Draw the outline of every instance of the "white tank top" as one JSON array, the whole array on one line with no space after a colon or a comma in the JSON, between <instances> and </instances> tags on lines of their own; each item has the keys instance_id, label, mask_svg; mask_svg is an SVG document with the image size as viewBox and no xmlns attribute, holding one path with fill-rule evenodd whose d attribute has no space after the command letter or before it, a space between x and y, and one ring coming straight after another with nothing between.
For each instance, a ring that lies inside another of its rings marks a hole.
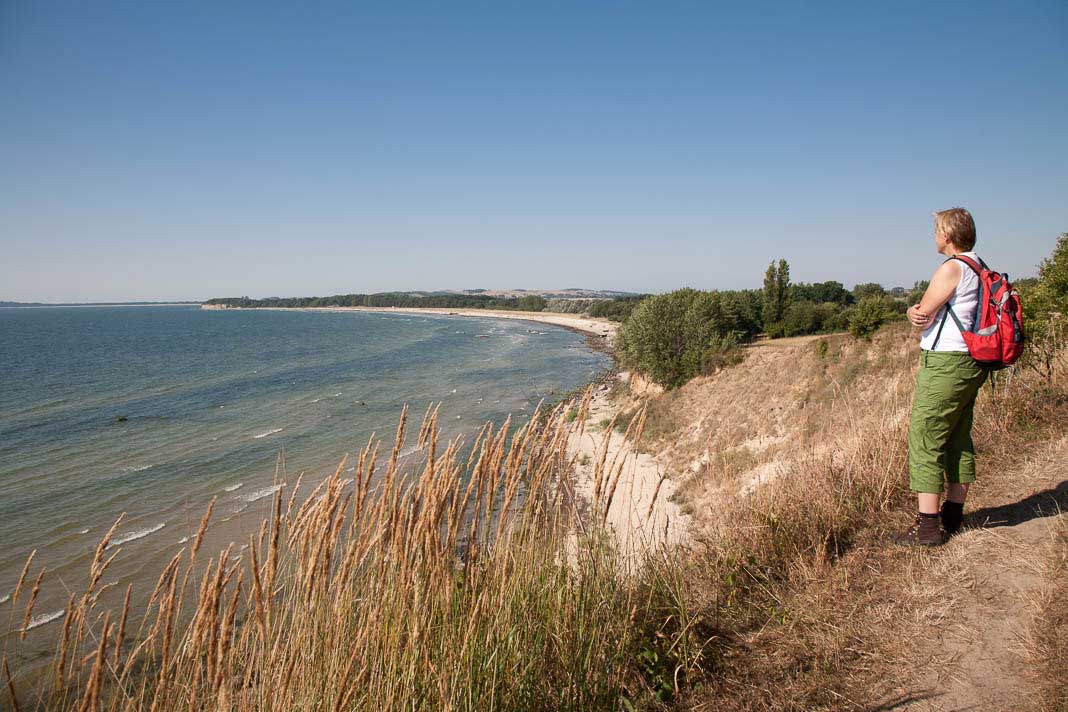
<instances>
[{"instance_id":1,"label":"white tank top","mask_svg":"<svg viewBox=\"0 0 1068 712\"><path fill-rule=\"evenodd\" d=\"M968 352L968 348L955 321L946 312L947 305L952 307L954 313L966 329L973 324L976 315L980 282L977 273L962 262L956 261L962 274L953 294L945 305L940 309L931 323L922 334L920 342L921 349L942 352ZM974 251L959 253L978 262L978 257ZM938 334L937 344L934 343ZM942 327L944 317L946 321Z\"/></svg>"}]
</instances>

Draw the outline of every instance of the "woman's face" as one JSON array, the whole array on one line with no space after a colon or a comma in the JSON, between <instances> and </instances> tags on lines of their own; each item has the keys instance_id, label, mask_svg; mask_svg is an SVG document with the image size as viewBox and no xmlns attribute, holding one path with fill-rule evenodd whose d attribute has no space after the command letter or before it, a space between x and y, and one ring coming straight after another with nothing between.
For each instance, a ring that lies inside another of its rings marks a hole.
<instances>
[{"instance_id":1,"label":"woman's face","mask_svg":"<svg viewBox=\"0 0 1068 712\"><path fill-rule=\"evenodd\" d=\"M944 254L949 241L936 224L934 235L935 243L938 254Z\"/></svg>"}]
</instances>

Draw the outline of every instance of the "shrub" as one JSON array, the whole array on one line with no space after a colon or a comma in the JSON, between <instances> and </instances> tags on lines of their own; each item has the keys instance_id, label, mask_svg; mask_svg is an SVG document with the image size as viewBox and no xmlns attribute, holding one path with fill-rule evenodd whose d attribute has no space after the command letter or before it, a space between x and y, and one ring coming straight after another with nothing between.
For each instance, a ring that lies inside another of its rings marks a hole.
<instances>
[{"instance_id":1,"label":"shrub","mask_svg":"<svg viewBox=\"0 0 1068 712\"><path fill-rule=\"evenodd\" d=\"M714 338L712 343L705 351L702 357L702 373L708 375L727 367L741 363L745 357L745 353L741 346L740 340L734 332L721 337Z\"/></svg>"},{"instance_id":2,"label":"shrub","mask_svg":"<svg viewBox=\"0 0 1068 712\"><path fill-rule=\"evenodd\" d=\"M536 295L528 295L518 299L516 303L516 310L538 312L545 310L547 303L543 297Z\"/></svg>"},{"instance_id":3,"label":"shrub","mask_svg":"<svg viewBox=\"0 0 1068 712\"><path fill-rule=\"evenodd\" d=\"M737 342L748 333L744 317L729 308L725 310L722 295L688 288L648 298L641 302L624 324L617 338L617 351L623 365L646 373L653 381L667 388L675 388L703 371L706 353L709 349L723 344L722 339L732 334Z\"/></svg>"},{"instance_id":4,"label":"shrub","mask_svg":"<svg viewBox=\"0 0 1068 712\"><path fill-rule=\"evenodd\" d=\"M820 283L800 283L792 286L793 300L817 303L830 302L844 306L854 303L854 295L849 291L844 289L842 283L835 281L827 281Z\"/></svg>"},{"instance_id":5,"label":"shrub","mask_svg":"<svg viewBox=\"0 0 1068 712\"><path fill-rule=\"evenodd\" d=\"M599 318L606 318L610 320L621 322L625 321L637 306L647 295L638 295L634 296L618 297L608 300L602 300L592 301L586 312L591 316Z\"/></svg>"},{"instance_id":6,"label":"shrub","mask_svg":"<svg viewBox=\"0 0 1068 712\"><path fill-rule=\"evenodd\" d=\"M921 281L916 281L911 290L907 293L906 302L909 307L919 303L921 301L922 297L929 285L929 281L925 280Z\"/></svg>"},{"instance_id":7,"label":"shrub","mask_svg":"<svg viewBox=\"0 0 1068 712\"><path fill-rule=\"evenodd\" d=\"M1039 278L1020 280L1014 284L1021 295L1021 301L1024 312L1024 328L1028 343L1023 362L1043 375L1050 386L1053 382L1053 376L1058 360L1064 357L1064 350L1068 340L1068 232L1061 235L1050 257L1045 259L1039 267Z\"/></svg>"},{"instance_id":8,"label":"shrub","mask_svg":"<svg viewBox=\"0 0 1068 712\"><path fill-rule=\"evenodd\" d=\"M787 310L782 325L783 336L788 336L815 333L822 329L822 319L816 304L809 302L794 302Z\"/></svg>"},{"instance_id":9,"label":"shrub","mask_svg":"<svg viewBox=\"0 0 1068 712\"><path fill-rule=\"evenodd\" d=\"M887 320L889 314L883 297L869 297L860 301L851 312L849 319L849 331L855 338L870 338Z\"/></svg>"},{"instance_id":10,"label":"shrub","mask_svg":"<svg viewBox=\"0 0 1068 712\"><path fill-rule=\"evenodd\" d=\"M886 292L880 284L876 283L866 283L856 285L853 290L853 295L858 302L875 297L881 297L886 296Z\"/></svg>"}]
</instances>

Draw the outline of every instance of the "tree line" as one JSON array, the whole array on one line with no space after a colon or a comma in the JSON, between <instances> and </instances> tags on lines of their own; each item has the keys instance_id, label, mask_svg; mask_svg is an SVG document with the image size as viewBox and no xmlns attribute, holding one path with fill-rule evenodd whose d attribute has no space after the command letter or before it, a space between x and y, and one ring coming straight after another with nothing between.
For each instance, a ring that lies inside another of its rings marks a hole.
<instances>
[{"instance_id":1,"label":"tree line","mask_svg":"<svg viewBox=\"0 0 1068 712\"><path fill-rule=\"evenodd\" d=\"M497 309L573 313L614 320L622 324L615 344L620 365L640 370L665 387L675 387L696 376L739 361L742 345L763 334L770 338L849 331L856 338L867 338L887 322L904 320L907 307L919 302L929 283L917 282L909 289L898 287L887 289L877 283L864 283L847 290L841 282L792 283L787 260L773 261L764 273L763 289L708 291L686 288L660 295L631 295L607 299L546 299L535 294L513 299L472 294L414 296L406 293L353 294L322 297L251 299L247 297L217 298L205 302L235 307L344 307L351 306ZM1053 356L1066 340L1065 316L1068 312L1068 233L1061 236L1052 255L1040 265L1039 276L1014 282L1023 296L1027 325L1033 337L1030 364L1051 373Z\"/></svg>"},{"instance_id":2,"label":"tree line","mask_svg":"<svg viewBox=\"0 0 1068 712\"><path fill-rule=\"evenodd\" d=\"M698 375L708 373L742 359L741 346L761 333L771 338L847 331L857 338L868 338L885 323L904 320L907 307L919 302L929 282L917 282L909 289L898 287L889 290L877 283L863 283L848 291L841 282L791 283L789 263L782 259L771 262L764 274L763 289L728 291L702 291L688 288L640 299L633 305L620 330L616 343L617 356L622 366L640 370L665 387L673 388ZM1060 237L1052 255L1039 266L1039 276L1013 282L1022 296L1029 347L1024 365L1038 369L1051 380L1056 358L1068 341L1068 232Z\"/></svg>"},{"instance_id":3,"label":"tree line","mask_svg":"<svg viewBox=\"0 0 1068 712\"><path fill-rule=\"evenodd\" d=\"M331 307L383 307L493 309L530 311L537 312L546 310L549 301L538 295L509 298L460 294L416 296L402 291L370 294L349 294L320 297L299 297L291 298L271 297L259 299L252 299L246 296L213 298L203 302L208 305L219 305L237 308L308 308Z\"/></svg>"}]
</instances>

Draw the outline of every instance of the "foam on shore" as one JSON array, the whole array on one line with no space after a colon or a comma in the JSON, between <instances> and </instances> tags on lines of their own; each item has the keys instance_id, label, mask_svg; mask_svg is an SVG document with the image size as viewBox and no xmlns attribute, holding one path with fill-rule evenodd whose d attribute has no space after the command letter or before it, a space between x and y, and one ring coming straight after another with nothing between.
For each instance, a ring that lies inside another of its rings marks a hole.
<instances>
[{"instance_id":1,"label":"foam on shore","mask_svg":"<svg viewBox=\"0 0 1068 712\"><path fill-rule=\"evenodd\" d=\"M132 531L117 537L110 542L107 547L108 549L139 539L146 537L164 528L167 525L164 523L158 523L158 524L148 527Z\"/></svg>"},{"instance_id":2,"label":"foam on shore","mask_svg":"<svg viewBox=\"0 0 1068 712\"><path fill-rule=\"evenodd\" d=\"M283 483L274 485L258 489L237 498L238 499L247 503L251 503L265 498L271 496L283 487Z\"/></svg>"},{"instance_id":3,"label":"foam on shore","mask_svg":"<svg viewBox=\"0 0 1068 712\"><path fill-rule=\"evenodd\" d=\"M38 615L33 617L29 622L24 629L24 631L29 631L61 618L65 615L66 611L64 609L52 612Z\"/></svg>"}]
</instances>

